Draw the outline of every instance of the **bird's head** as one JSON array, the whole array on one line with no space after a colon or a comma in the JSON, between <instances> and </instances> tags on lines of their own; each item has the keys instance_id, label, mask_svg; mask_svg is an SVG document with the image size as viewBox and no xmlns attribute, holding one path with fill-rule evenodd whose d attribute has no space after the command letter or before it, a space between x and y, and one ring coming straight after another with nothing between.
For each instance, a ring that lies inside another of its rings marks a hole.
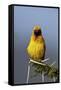
<instances>
[{"instance_id":1,"label":"bird's head","mask_svg":"<svg viewBox=\"0 0 61 90\"><path fill-rule=\"evenodd\" d=\"M41 35L42 34L40 26L36 25L38 26L34 26L33 30L33 34L37 37Z\"/></svg>"},{"instance_id":2,"label":"bird's head","mask_svg":"<svg viewBox=\"0 0 61 90\"><path fill-rule=\"evenodd\" d=\"M32 34L34 38L35 39L39 38L42 34L41 29L39 25L35 26L34 26Z\"/></svg>"}]
</instances>

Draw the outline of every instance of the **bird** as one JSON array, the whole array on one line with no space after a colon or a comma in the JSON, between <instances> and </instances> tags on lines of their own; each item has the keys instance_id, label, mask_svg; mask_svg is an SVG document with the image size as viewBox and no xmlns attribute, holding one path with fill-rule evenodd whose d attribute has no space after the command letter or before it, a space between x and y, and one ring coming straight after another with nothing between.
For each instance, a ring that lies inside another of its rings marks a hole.
<instances>
[{"instance_id":1,"label":"bird","mask_svg":"<svg viewBox=\"0 0 61 90\"><path fill-rule=\"evenodd\" d=\"M27 47L27 52L29 57L33 60L39 62L41 62L42 59L43 61L45 57L46 47L45 41L43 36L42 33L41 27L39 25L35 25L32 30L32 32L29 43Z\"/></svg>"}]
</instances>

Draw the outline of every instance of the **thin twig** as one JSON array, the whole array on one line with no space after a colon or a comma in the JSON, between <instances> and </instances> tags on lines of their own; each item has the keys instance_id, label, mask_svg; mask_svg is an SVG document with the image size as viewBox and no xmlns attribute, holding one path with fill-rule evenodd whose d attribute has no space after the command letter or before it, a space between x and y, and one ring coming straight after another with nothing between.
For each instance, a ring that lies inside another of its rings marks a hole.
<instances>
[{"instance_id":1,"label":"thin twig","mask_svg":"<svg viewBox=\"0 0 61 90\"><path fill-rule=\"evenodd\" d=\"M54 76L53 79L54 83L56 80L56 78Z\"/></svg>"},{"instance_id":2,"label":"thin twig","mask_svg":"<svg viewBox=\"0 0 61 90\"><path fill-rule=\"evenodd\" d=\"M44 82L44 72L43 70L41 76L42 74L42 82Z\"/></svg>"},{"instance_id":3,"label":"thin twig","mask_svg":"<svg viewBox=\"0 0 61 90\"><path fill-rule=\"evenodd\" d=\"M30 58L30 62L34 63L45 66L46 64L39 62L35 61L31 59Z\"/></svg>"},{"instance_id":4,"label":"thin twig","mask_svg":"<svg viewBox=\"0 0 61 90\"><path fill-rule=\"evenodd\" d=\"M41 62L45 62L49 60L49 58L42 60L41 61Z\"/></svg>"},{"instance_id":5,"label":"thin twig","mask_svg":"<svg viewBox=\"0 0 61 90\"><path fill-rule=\"evenodd\" d=\"M55 60L50 66L53 66L56 62Z\"/></svg>"},{"instance_id":6,"label":"thin twig","mask_svg":"<svg viewBox=\"0 0 61 90\"><path fill-rule=\"evenodd\" d=\"M30 67L30 63L28 66L27 78L26 84L27 82L28 84L29 79Z\"/></svg>"}]
</instances>

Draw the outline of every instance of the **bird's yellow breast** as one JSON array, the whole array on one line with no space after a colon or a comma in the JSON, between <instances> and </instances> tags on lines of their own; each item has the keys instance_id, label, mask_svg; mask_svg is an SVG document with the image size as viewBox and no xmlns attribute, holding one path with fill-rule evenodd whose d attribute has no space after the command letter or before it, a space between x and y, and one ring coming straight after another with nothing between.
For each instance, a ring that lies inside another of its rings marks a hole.
<instances>
[{"instance_id":1,"label":"bird's yellow breast","mask_svg":"<svg viewBox=\"0 0 61 90\"><path fill-rule=\"evenodd\" d=\"M32 40L30 40L30 42L27 49L29 55L32 59L37 60L41 59L43 57L44 51L44 41L43 40L41 41L34 40L36 41Z\"/></svg>"}]
</instances>

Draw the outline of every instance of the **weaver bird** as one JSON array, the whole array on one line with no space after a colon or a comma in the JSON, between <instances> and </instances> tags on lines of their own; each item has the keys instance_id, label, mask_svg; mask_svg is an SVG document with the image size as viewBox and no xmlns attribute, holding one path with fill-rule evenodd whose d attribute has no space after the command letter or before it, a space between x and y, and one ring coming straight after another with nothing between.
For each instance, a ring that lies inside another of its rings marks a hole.
<instances>
[{"instance_id":1,"label":"weaver bird","mask_svg":"<svg viewBox=\"0 0 61 90\"><path fill-rule=\"evenodd\" d=\"M27 51L30 58L34 60L39 61L44 60L46 47L45 45L45 41L43 37L42 32L40 26L36 25L38 26L34 26L30 40L29 45L28 43Z\"/></svg>"}]
</instances>

